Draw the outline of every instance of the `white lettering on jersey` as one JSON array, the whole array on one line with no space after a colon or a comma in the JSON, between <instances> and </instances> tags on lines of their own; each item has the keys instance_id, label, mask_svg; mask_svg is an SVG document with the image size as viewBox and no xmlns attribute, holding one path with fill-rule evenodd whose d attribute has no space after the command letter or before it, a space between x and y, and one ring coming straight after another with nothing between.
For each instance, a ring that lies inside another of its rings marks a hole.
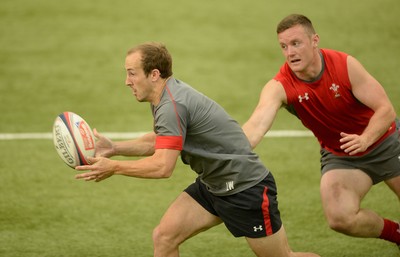
<instances>
[{"instance_id":1,"label":"white lettering on jersey","mask_svg":"<svg viewBox=\"0 0 400 257\"><path fill-rule=\"evenodd\" d=\"M230 181L226 182L226 191L230 191L234 189L234 181Z\"/></svg>"}]
</instances>

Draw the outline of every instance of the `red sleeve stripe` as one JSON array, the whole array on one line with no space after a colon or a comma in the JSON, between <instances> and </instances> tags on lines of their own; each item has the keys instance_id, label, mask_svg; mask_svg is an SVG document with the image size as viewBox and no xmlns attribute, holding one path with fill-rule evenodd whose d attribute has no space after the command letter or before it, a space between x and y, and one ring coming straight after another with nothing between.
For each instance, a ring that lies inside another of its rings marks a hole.
<instances>
[{"instance_id":1,"label":"red sleeve stripe","mask_svg":"<svg viewBox=\"0 0 400 257\"><path fill-rule=\"evenodd\" d=\"M156 138L155 149L170 149L177 150L181 151L183 148L183 143L182 136L157 136Z\"/></svg>"}]
</instances>

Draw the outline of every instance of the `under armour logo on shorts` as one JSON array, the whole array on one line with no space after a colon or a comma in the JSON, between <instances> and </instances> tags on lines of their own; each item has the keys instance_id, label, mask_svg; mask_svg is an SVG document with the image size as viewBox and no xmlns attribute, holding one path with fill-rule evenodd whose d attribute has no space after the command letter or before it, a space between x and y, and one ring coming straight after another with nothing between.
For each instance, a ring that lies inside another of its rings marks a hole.
<instances>
[{"instance_id":1,"label":"under armour logo on shorts","mask_svg":"<svg viewBox=\"0 0 400 257\"><path fill-rule=\"evenodd\" d=\"M263 229L262 225L257 226L259 227L255 226L253 227L254 231L255 232L260 231L264 230Z\"/></svg>"}]
</instances>

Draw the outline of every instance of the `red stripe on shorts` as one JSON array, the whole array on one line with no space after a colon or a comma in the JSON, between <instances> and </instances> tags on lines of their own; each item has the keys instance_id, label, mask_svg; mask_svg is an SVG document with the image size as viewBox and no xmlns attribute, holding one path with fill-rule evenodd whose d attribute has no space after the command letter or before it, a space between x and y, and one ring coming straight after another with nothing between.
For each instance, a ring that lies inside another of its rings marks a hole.
<instances>
[{"instance_id":1,"label":"red stripe on shorts","mask_svg":"<svg viewBox=\"0 0 400 257\"><path fill-rule=\"evenodd\" d=\"M269 208L270 203L267 195L268 189L266 186L264 189L263 196L262 209L266 231L266 236L271 235L273 234L271 222Z\"/></svg>"}]
</instances>

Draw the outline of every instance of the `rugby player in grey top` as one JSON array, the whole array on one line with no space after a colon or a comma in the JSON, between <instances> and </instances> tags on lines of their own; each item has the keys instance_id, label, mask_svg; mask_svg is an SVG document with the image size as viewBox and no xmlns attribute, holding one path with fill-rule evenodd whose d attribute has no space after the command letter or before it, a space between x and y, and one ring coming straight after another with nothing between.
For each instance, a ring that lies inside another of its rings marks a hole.
<instances>
[{"instance_id":1,"label":"rugby player in grey top","mask_svg":"<svg viewBox=\"0 0 400 257\"><path fill-rule=\"evenodd\" d=\"M273 176L252 151L250 144L238 123L229 116L221 106L183 82L172 77L172 58L164 45L157 43L144 43L129 50L125 62L125 68L127 73L126 82L139 102L150 102L154 121L154 131L134 140L114 142L94 130L97 140L95 158L89 158L90 165L78 166L76 170L87 171L76 176L77 179L99 182L113 175L123 175L140 178L168 178L172 174L179 156L187 164L199 175L196 181L185 189L170 206L153 232L154 256L159 257L179 256L179 245L189 238L216 225L223 223L235 237L245 237L250 247L257 256L314 256L319 256L312 253L296 253L291 251L280 217L278 207L276 186ZM114 160L109 158L116 155L131 156L147 156L138 160Z\"/></svg>"}]
</instances>

